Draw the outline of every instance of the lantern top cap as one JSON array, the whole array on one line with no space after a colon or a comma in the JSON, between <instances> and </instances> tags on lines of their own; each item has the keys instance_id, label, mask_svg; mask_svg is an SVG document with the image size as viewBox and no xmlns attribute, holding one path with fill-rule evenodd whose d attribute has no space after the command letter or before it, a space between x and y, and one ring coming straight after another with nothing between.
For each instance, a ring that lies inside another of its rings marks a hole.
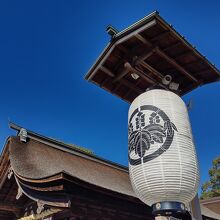
<instances>
[{"instance_id":1,"label":"lantern top cap","mask_svg":"<svg viewBox=\"0 0 220 220\"><path fill-rule=\"evenodd\" d=\"M158 84L162 86L162 80L166 75L170 75L175 86L179 90L175 92L181 96L204 84L215 82L220 80L220 71L212 64L192 45L161 17L158 12L154 12L123 30L115 33L106 47L90 69L85 77L85 79L97 85L122 99L130 103L140 94L144 92L148 89ZM163 85L166 90L172 90L173 86Z\"/></svg>"}]
</instances>

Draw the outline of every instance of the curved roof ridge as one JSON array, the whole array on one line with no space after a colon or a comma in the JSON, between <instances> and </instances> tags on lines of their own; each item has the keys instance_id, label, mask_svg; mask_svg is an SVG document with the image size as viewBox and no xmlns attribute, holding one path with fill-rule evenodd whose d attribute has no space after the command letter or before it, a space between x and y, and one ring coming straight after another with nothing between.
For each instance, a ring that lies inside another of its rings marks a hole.
<instances>
[{"instance_id":1,"label":"curved roof ridge","mask_svg":"<svg viewBox=\"0 0 220 220\"><path fill-rule=\"evenodd\" d=\"M14 123L10 122L9 125L9 127L17 131L17 136L22 128L26 130L27 132L27 137L31 139L47 145L54 148L61 150L68 153L83 157L84 158L92 160L112 167L123 171L128 172L128 167L109 160L107 160L103 158L85 151L79 148L75 147L73 147L69 144L47 137L37 133L24 128Z\"/></svg>"}]
</instances>

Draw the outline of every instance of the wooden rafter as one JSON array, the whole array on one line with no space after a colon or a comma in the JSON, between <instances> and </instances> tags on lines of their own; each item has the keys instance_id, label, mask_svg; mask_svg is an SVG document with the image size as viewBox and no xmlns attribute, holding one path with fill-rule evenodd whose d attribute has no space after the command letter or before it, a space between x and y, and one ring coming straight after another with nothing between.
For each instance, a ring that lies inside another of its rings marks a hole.
<instances>
[{"instance_id":1,"label":"wooden rafter","mask_svg":"<svg viewBox=\"0 0 220 220\"><path fill-rule=\"evenodd\" d=\"M128 62L127 61L124 65L125 70L120 73L114 80L114 82L118 81L119 80L125 76L128 72L126 72L126 69L130 70L130 71L135 73L145 80L149 83L154 84L158 82L152 78L145 73L137 69L136 66L140 64L149 70L153 76L154 75L157 78L161 80L164 76L157 70L145 62L143 61L145 60L151 56L152 54L156 52L156 48L152 48L152 46L150 49L148 48L147 52L146 52L139 56L135 56L135 54L131 54L135 57L131 58L133 59L133 63L131 64ZM121 44L121 48L125 51L126 50ZM143 38L144 39L141 35L138 34L137 36L139 36Z\"/></svg>"},{"instance_id":2,"label":"wooden rafter","mask_svg":"<svg viewBox=\"0 0 220 220\"><path fill-rule=\"evenodd\" d=\"M154 44L138 33L138 34L134 35L137 39L141 41L146 47L147 52L146 50L142 55L137 56L136 57L134 53L131 53L134 61L131 63L125 61L130 59L127 59L129 58L123 59L124 63L122 62L120 66L122 66L122 71L119 72L121 73L116 74L104 66L101 66L100 69L105 73L112 78L113 78L113 83L118 82L126 86L139 93L141 92L140 88L139 88L135 85L134 85L124 78L124 76L131 72L135 73L150 84L154 84L157 83L157 80L161 81L164 76L161 72L156 69L146 62L144 61L148 58L154 53L156 53L177 69L186 76L186 77L194 82L199 84L198 80L190 73L183 67L179 64L172 58L167 55L164 51L157 47L154 47ZM147 69L151 74L154 78L151 77L141 70L141 66ZM127 50L122 44L118 45L122 51L127 51ZM172 45L175 46L179 44L179 41ZM164 32L164 34L170 33L168 32ZM120 70L121 67L116 68Z\"/></svg>"},{"instance_id":3,"label":"wooden rafter","mask_svg":"<svg viewBox=\"0 0 220 220\"><path fill-rule=\"evenodd\" d=\"M195 82L199 82L198 81L195 77L191 76L193 75L191 74L180 65L172 58L167 55L167 54L157 47L156 50L157 53L162 57L168 61L168 62L174 66L188 78ZM141 42L148 45L149 46L153 47L154 45L148 40L144 38L144 42L142 39Z\"/></svg>"},{"instance_id":4,"label":"wooden rafter","mask_svg":"<svg viewBox=\"0 0 220 220\"><path fill-rule=\"evenodd\" d=\"M156 41L162 38L167 36L170 32L171 31L167 30L162 33L152 38L151 41Z\"/></svg>"},{"instance_id":5,"label":"wooden rafter","mask_svg":"<svg viewBox=\"0 0 220 220\"><path fill-rule=\"evenodd\" d=\"M134 72L135 73L141 77L149 83L152 84L156 83L156 80L153 79L149 76L148 76L144 73L136 69L128 62L127 62L123 65L124 67L124 69L115 77L113 81L114 83L121 80L124 76L130 72ZM112 77L116 76L110 71L110 70L105 67L102 66L102 71L106 73L108 75Z\"/></svg>"},{"instance_id":6,"label":"wooden rafter","mask_svg":"<svg viewBox=\"0 0 220 220\"><path fill-rule=\"evenodd\" d=\"M124 67L122 71L114 78L113 82L116 82L123 78L124 76L128 74L130 70L128 69L127 64L126 62L123 66Z\"/></svg>"},{"instance_id":7,"label":"wooden rafter","mask_svg":"<svg viewBox=\"0 0 220 220\"><path fill-rule=\"evenodd\" d=\"M173 44L168 46L168 47L163 48L164 53L165 52L170 50L176 47L177 46L181 45L183 43L180 41L178 41L174 43Z\"/></svg>"},{"instance_id":8,"label":"wooden rafter","mask_svg":"<svg viewBox=\"0 0 220 220\"><path fill-rule=\"evenodd\" d=\"M162 79L164 76L157 70L147 63L143 61L138 62L140 63L136 63L137 66L139 64L146 68L153 74L158 78L162 80Z\"/></svg>"},{"instance_id":9,"label":"wooden rafter","mask_svg":"<svg viewBox=\"0 0 220 220\"><path fill-rule=\"evenodd\" d=\"M100 66L100 70L101 70L105 73L111 77L115 77L115 75L116 74L112 73L112 71L111 71L105 67L104 66Z\"/></svg>"},{"instance_id":10,"label":"wooden rafter","mask_svg":"<svg viewBox=\"0 0 220 220\"><path fill-rule=\"evenodd\" d=\"M134 36L144 44L150 47L152 47L152 44L139 34L137 34Z\"/></svg>"},{"instance_id":11,"label":"wooden rafter","mask_svg":"<svg viewBox=\"0 0 220 220\"><path fill-rule=\"evenodd\" d=\"M142 93L144 91L138 87L134 85L124 78L120 77L120 83L130 88L138 93ZM109 69L105 67L106 68L102 68L102 71L108 75L112 77L113 77L114 74ZM129 71L131 70L127 70L125 71ZM126 63L125 67L127 65ZM117 82L116 80L115 82Z\"/></svg>"},{"instance_id":12,"label":"wooden rafter","mask_svg":"<svg viewBox=\"0 0 220 220\"><path fill-rule=\"evenodd\" d=\"M171 58L158 48L157 47L156 51L159 55L165 59L171 64L174 66L180 71L185 74L188 78L197 83L198 81L195 77L191 76L193 75L191 74L187 71L173 59Z\"/></svg>"},{"instance_id":13,"label":"wooden rafter","mask_svg":"<svg viewBox=\"0 0 220 220\"><path fill-rule=\"evenodd\" d=\"M150 55L151 57L154 52L155 52L155 48L151 49L148 51L142 54L141 56L137 57L136 62L143 61L150 57Z\"/></svg>"},{"instance_id":14,"label":"wooden rafter","mask_svg":"<svg viewBox=\"0 0 220 220\"><path fill-rule=\"evenodd\" d=\"M127 61L127 68L129 68L129 70L135 73L145 80L149 83L152 84L156 83L156 80L152 79L151 77L146 75L146 74L139 70L138 70L129 63Z\"/></svg>"}]
</instances>

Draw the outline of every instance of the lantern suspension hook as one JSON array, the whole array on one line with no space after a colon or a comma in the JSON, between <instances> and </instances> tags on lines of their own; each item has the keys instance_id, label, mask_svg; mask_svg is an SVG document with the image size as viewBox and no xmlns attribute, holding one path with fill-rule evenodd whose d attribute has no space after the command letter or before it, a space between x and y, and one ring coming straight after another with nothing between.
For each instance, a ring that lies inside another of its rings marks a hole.
<instances>
[{"instance_id":1,"label":"lantern suspension hook","mask_svg":"<svg viewBox=\"0 0 220 220\"><path fill-rule=\"evenodd\" d=\"M164 76L162 80L162 84L168 87L169 87L170 90L177 91L179 88L179 83L173 82L172 80L172 76L171 75L168 75Z\"/></svg>"},{"instance_id":2,"label":"lantern suspension hook","mask_svg":"<svg viewBox=\"0 0 220 220\"><path fill-rule=\"evenodd\" d=\"M162 83L165 85L169 85L171 83L172 79L171 75L167 75L162 79Z\"/></svg>"}]
</instances>

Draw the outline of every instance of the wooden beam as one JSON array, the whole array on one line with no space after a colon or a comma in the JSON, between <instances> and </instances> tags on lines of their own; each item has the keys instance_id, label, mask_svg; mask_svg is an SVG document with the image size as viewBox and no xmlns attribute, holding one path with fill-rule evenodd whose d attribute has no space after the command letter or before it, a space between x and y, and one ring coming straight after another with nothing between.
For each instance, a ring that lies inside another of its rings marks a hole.
<instances>
[{"instance_id":1,"label":"wooden beam","mask_svg":"<svg viewBox=\"0 0 220 220\"><path fill-rule=\"evenodd\" d=\"M177 46L181 45L183 43L180 41L178 41L169 46L164 48L162 48L164 52L165 52L176 47Z\"/></svg>"},{"instance_id":2,"label":"wooden beam","mask_svg":"<svg viewBox=\"0 0 220 220\"><path fill-rule=\"evenodd\" d=\"M143 61L139 62L139 64L146 68L153 74L157 77L162 80L163 76L164 77L160 72L150 65Z\"/></svg>"},{"instance_id":3,"label":"wooden beam","mask_svg":"<svg viewBox=\"0 0 220 220\"><path fill-rule=\"evenodd\" d=\"M140 94L141 93L143 93L143 90L134 85L130 82L122 77L127 74L127 72L131 71L130 70L125 68L125 70L120 74L119 75L116 79L113 80L113 82L117 82L118 81L122 84L126 86ZM104 72L108 75L112 77L113 75L113 74L110 70L105 67L103 68L103 72ZM104 85L103 83L102 85L100 86L104 88L107 89ZM125 67L127 66L128 68L128 62L127 64L126 62ZM110 90L109 92L111 92Z\"/></svg>"},{"instance_id":4,"label":"wooden beam","mask_svg":"<svg viewBox=\"0 0 220 220\"><path fill-rule=\"evenodd\" d=\"M168 35L170 32L171 31L167 30L163 32L164 33L159 34L151 39L151 41L156 41Z\"/></svg>"},{"instance_id":5,"label":"wooden beam","mask_svg":"<svg viewBox=\"0 0 220 220\"><path fill-rule=\"evenodd\" d=\"M126 62L124 65L124 67L137 74L144 79L150 83L157 83L154 79L146 75L145 73L141 72L134 67L136 65L140 64L140 63L146 68L154 75L161 80L164 76L158 71L152 67L148 64L145 65L144 59L145 60L153 54L156 50L156 48L152 48L152 44L151 46L151 49L146 52L140 56L138 57L136 56L132 59L134 59L134 65L129 64L131 63ZM127 73L123 72L114 80L115 82L122 78ZM142 39L142 37L144 42L144 38L141 35L137 35Z\"/></svg>"},{"instance_id":6,"label":"wooden beam","mask_svg":"<svg viewBox=\"0 0 220 220\"><path fill-rule=\"evenodd\" d=\"M115 77L115 74L110 71L110 70L103 66L100 66L100 69L105 73L111 77Z\"/></svg>"},{"instance_id":7,"label":"wooden beam","mask_svg":"<svg viewBox=\"0 0 220 220\"><path fill-rule=\"evenodd\" d=\"M152 84L156 83L156 80L155 80L143 72L139 70L134 67L129 63L127 63L127 68L129 68L129 70L135 73L148 82Z\"/></svg>"},{"instance_id":8,"label":"wooden beam","mask_svg":"<svg viewBox=\"0 0 220 220\"><path fill-rule=\"evenodd\" d=\"M139 70L138 70L129 63L127 62L125 63L124 64L124 68L122 72L116 76L116 77L113 82L116 82L120 80L127 74L131 71L135 73L148 82L152 84L157 83L157 81L152 78ZM134 63L135 65L140 63L146 68L154 75L161 80L164 76L157 70L148 64L143 61L144 60L151 56L156 50L156 48L151 49L151 50L139 57L137 58L136 56ZM106 73L108 75L112 77L113 77L116 75L110 71L110 70L103 66L102 67L102 71ZM141 34L140 36L142 37Z\"/></svg>"},{"instance_id":9,"label":"wooden beam","mask_svg":"<svg viewBox=\"0 0 220 220\"><path fill-rule=\"evenodd\" d=\"M173 59L171 58L166 54L158 48L156 48L156 52L162 57L168 61L168 62L174 66L187 77L193 81L197 83L198 81L195 77L191 76L193 75L187 71Z\"/></svg>"},{"instance_id":10,"label":"wooden beam","mask_svg":"<svg viewBox=\"0 0 220 220\"><path fill-rule=\"evenodd\" d=\"M144 44L150 47L152 47L152 44L147 40L139 34L137 34L134 36Z\"/></svg>"},{"instance_id":11,"label":"wooden beam","mask_svg":"<svg viewBox=\"0 0 220 220\"><path fill-rule=\"evenodd\" d=\"M101 66L102 71L111 77L114 77L116 78L114 78L113 83L118 81L120 80L130 71L127 67L127 63L125 63L124 66L125 67L122 72L117 75L117 77L114 76L116 75L115 74L111 72L112 71L107 68L103 66Z\"/></svg>"},{"instance_id":12,"label":"wooden beam","mask_svg":"<svg viewBox=\"0 0 220 220\"><path fill-rule=\"evenodd\" d=\"M159 55L165 59L171 64L174 66L187 77L193 81L196 82L198 82L198 80L194 77L180 65L172 58L170 57L164 52L157 47L156 50L156 51ZM152 47L154 46L150 41L145 38L144 38L139 34L138 33L140 39L144 44L149 46Z\"/></svg>"},{"instance_id":13,"label":"wooden beam","mask_svg":"<svg viewBox=\"0 0 220 220\"><path fill-rule=\"evenodd\" d=\"M166 87L168 86L163 85L161 81L160 83L159 81L152 78L153 77L147 76L149 77L155 82L151 84L153 85L151 86L155 85L159 85L165 89L166 90L170 90ZM141 70L140 70L137 65L135 68L138 72L139 70L139 73L143 73L146 77L146 73L145 73ZM153 74L153 72L150 72L150 74Z\"/></svg>"},{"instance_id":14,"label":"wooden beam","mask_svg":"<svg viewBox=\"0 0 220 220\"><path fill-rule=\"evenodd\" d=\"M146 52L137 58L135 61L137 63L140 61L144 61L145 60L151 56L153 56L151 55L155 52L155 48L152 49Z\"/></svg>"},{"instance_id":15,"label":"wooden beam","mask_svg":"<svg viewBox=\"0 0 220 220\"><path fill-rule=\"evenodd\" d=\"M155 18L154 20L153 20L149 22L143 26L142 26L135 31L133 33L133 31L129 34L126 35L120 39L116 42L116 46L118 44L120 44L126 41L132 37L137 35L138 36L140 32L145 31L150 28L157 24L157 22ZM123 30L122 32L119 33L122 34Z\"/></svg>"},{"instance_id":16,"label":"wooden beam","mask_svg":"<svg viewBox=\"0 0 220 220\"><path fill-rule=\"evenodd\" d=\"M124 69L121 71L122 72L118 74L113 81L114 82L116 82L120 80L121 79L131 71L127 68L127 61L124 65Z\"/></svg>"},{"instance_id":17,"label":"wooden beam","mask_svg":"<svg viewBox=\"0 0 220 220\"><path fill-rule=\"evenodd\" d=\"M123 78L127 73L131 71L137 74L145 80L151 84L157 83L155 82L157 81L148 76L144 73L138 70L133 67L132 67L130 63L126 62L124 65L124 69L125 68L113 81L113 83L118 82L119 82L124 85L135 91L140 94L141 93L145 92L144 91L130 82L124 78ZM105 67L104 66L103 71L105 73L112 77L113 75L113 74L110 70ZM103 84L102 87L104 88Z\"/></svg>"}]
</instances>

